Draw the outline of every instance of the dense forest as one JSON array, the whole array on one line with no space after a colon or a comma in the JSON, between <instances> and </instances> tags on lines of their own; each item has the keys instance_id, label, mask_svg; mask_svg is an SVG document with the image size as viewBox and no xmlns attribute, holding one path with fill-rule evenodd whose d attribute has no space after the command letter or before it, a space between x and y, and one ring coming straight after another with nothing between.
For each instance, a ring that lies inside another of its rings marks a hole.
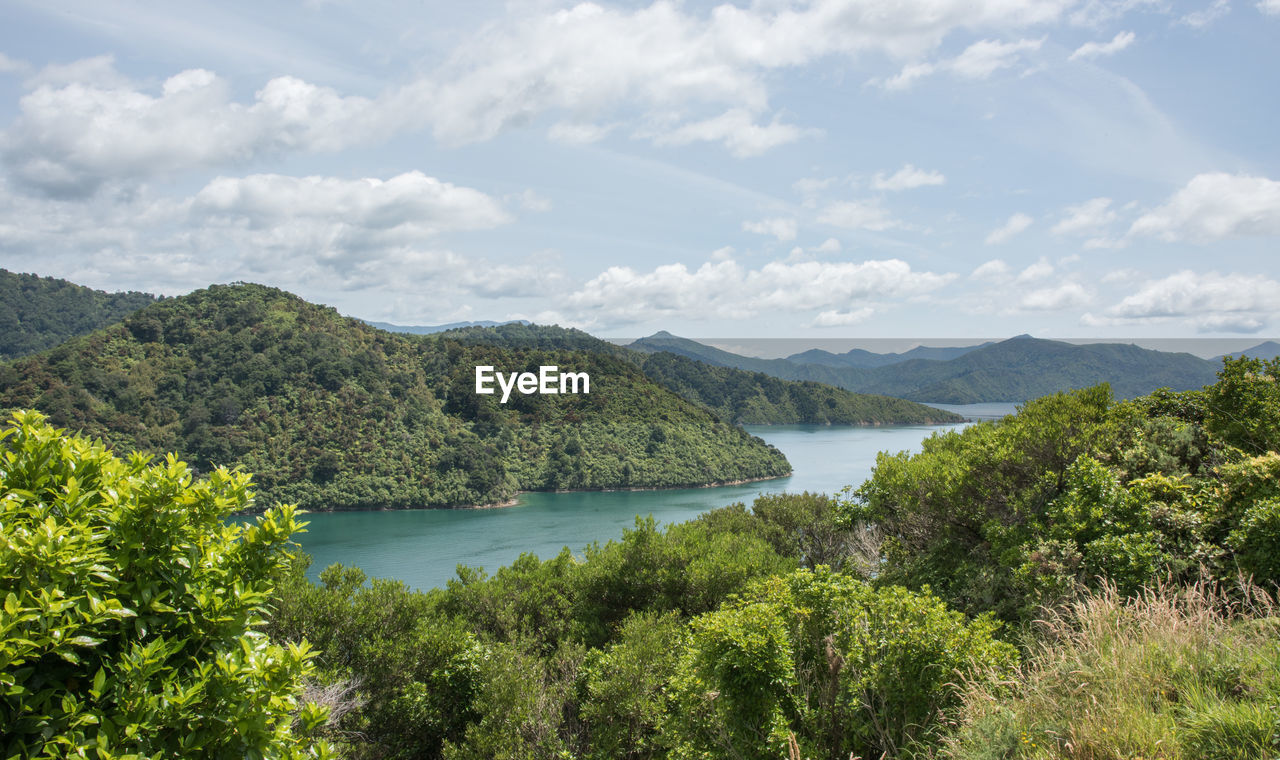
<instances>
[{"instance_id":1,"label":"dense forest","mask_svg":"<svg viewBox=\"0 0 1280 760\"><path fill-rule=\"evenodd\" d=\"M842 362L810 352L785 359L762 359L742 356L662 332L628 344L637 351L675 353L717 366L733 367L789 380L814 381L861 393L884 394L925 403L1019 402L1057 392L1108 383L1117 397L1130 398L1149 393L1161 387L1187 391L1212 382L1217 364L1189 354L1154 351L1127 344L1093 344L1077 345L1022 336L965 350L937 349L917 354L939 358L916 358L888 363L860 361Z\"/></svg>"},{"instance_id":2,"label":"dense forest","mask_svg":"<svg viewBox=\"0 0 1280 760\"><path fill-rule=\"evenodd\" d=\"M378 758L850 758L1271 760L1280 748L1280 620L1275 595L1280 579L1280 361L1229 360L1213 386L1116 402L1105 386L1036 399L1009 417L930 437L921 454L883 454L870 479L844 498L807 494L774 495L712 511L688 523L662 527L642 518L618 540L545 559L527 555L491 576L462 566L447 587L420 593L336 564L308 582L305 556L261 555L297 527L293 512L281 509L254 527L217 529L229 548L192 563L208 548L191 536L165 542L163 577L240 567L272 599L222 633L225 647L260 620L267 636L244 648L273 646L291 670L253 692L279 694L254 711L237 704L244 725L267 727L252 736L281 748L276 754ZM225 514L248 498L242 476L215 470L209 482L192 483L180 464L112 464L86 442L59 442L36 418L20 417L3 436L7 521L20 527L5 549L2 625L32 625L23 612L44 603L30 558L52 554L97 570L71 573L93 598L134 601L138 582L117 571L141 523L182 532L171 505L198 504L203 515ZM92 742L139 708L124 686L145 677L176 682L169 720L223 695L228 684L263 682L263 658L234 658L241 668L202 675L185 643L206 640L192 620L227 621L216 614L174 618L168 596L151 613L177 654L152 657L184 668L137 671L144 660L118 656L144 645L130 616L98 603L96 615L59 617L78 645L41 631L3 645L26 659L1 668L4 710L28 709L11 746L42 748L41 725L67 725ZM62 536L106 535L102 520L124 520L128 528L88 556ZM37 692L20 662L59 663L56 677ZM172 740L171 724L130 735L131 746ZM208 724L209 741L248 741ZM282 708L297 710L297 722L281 723ZM193 610L217 603L196 593Z\"/></svg>"},{"instance_id":3,"label":"dense forest","mask_svg":"<svg viewBox=\"0 0 1280 760\"><path fill-rule=\"evenodd\" d=\"M648 380L631 362L596 353L470 345L439 336L392 335L275 289L252 285L217 286L151 305L121 323L73 340L47 352L0 366L0 407L41 409L58 425L103 439L119 450L174 452L203 472L218 464L235 464L253 473L263 501L295 503L309 509L432 507L495 503L509 499L518 490L680 486L778 476L791 471L784 457L770 446ZM508 373L552 365L591 375L591 393L578 395L515 395L507 403L475 393L474 366L491 364Z\"/></svg>"},{"instance_id":4,"label":"dense forest","mask_svg":"<svg viewBox=\"0 0 1280 760\"><path fill-rule=\"evenodd\" d=\"M507 324L494 327L470 327L450 331L447 336L465 343L522 348L583 350L606 354L635 363L650 379L677 394L711 409L721 418L740 424L837 424L860 425L899 424L930 424L961 421L960 415L889 396L856 393L816 382L784 381L766 374L709 364L674 353L634 351L599 339L579 330L537 325Z\"/></svg>"},{"instance_id":5,"label":"dense forest","mask_svg":"<svg viewBox=\"0 0 1280 760\"><path fill-rule=\"evenodd\" d=\"M29 355L52 347L72 337L85 334L120 320L129 314L155 302L155 296L137 292L109 293L77 285L61 279L14 273L0 269L0 360Z\"/></svg>"}]
</instances>

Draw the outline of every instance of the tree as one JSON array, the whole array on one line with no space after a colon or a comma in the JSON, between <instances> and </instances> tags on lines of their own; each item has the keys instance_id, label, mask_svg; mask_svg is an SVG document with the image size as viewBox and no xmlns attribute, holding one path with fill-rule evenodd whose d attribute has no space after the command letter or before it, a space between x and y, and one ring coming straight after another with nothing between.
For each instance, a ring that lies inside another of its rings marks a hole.
<instances>
[{"instance_id":1,"label":"tree","mask_svg":"<svg viewBox=\"0 0 1280 760\"><path fill-rule=\"evenodd\" d=\"M2 751L5 758L88 757L324 758L331 754L325 745L311 742L307 734L326 719L324 711L299 700L304 679L310 674L312 653L306 641L281 647L259 631L272 603L273 580L289 562L290 536L301 528L292 506L270 510L249 527L226 523L225 518L252 503L248 475L219 469L196 481L185 464L170 456L161 464L136 453L120 460L98 443L53 429L38 412L17 412L0 436L0 724L5 727Z\"/></svg>"}]
</instances>

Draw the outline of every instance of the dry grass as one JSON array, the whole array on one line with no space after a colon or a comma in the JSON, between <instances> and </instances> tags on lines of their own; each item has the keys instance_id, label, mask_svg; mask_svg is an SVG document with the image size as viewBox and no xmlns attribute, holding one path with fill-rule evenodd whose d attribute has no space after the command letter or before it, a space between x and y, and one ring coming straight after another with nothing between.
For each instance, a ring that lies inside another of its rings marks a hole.
<instances>
[{"instance_id":1,"label":"dry grass","mask_svg":"<svg viewBox=\"0 0 1280 760\"><path fill-rule=\"evenodd\" d=\"M1186 760L1272 760L1280 757L1280 622L1274 597L1244 581L1232 590L1206 583L1180 588L1166 586L1148 590L1136 597L1123 597L1112 586L1069 606L1046 614L1040 625L1042 635L1018 678L1001 686L969 688L961 720L945 748L946 756L968 760L1008 758L1091 760L1147 759Z\"/></svg>"}]
</instances>

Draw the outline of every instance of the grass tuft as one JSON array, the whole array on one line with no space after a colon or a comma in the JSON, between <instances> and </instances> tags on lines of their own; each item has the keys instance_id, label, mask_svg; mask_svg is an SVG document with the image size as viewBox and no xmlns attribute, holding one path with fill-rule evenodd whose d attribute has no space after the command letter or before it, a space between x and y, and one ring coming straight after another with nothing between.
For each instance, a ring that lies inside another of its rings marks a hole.
<instances>
[{"instance_id":1,"label":"grass tuft","mask_svg":"<svg viewBox=\"0 0 1280 760\"><path fill-rule=\"evenodd\" d=\"M1280 622L1274 597L1246 581L1232 590L1205 582L1187 587L1160 586L1126 598L1111 585L1067 607L1047 612L1040 624L1040 635L1016 680L1000 685L972 686L967 692L960 718L942 753L956 760L1060 760L1280 760Z\"/></svg>"}]
</instances>

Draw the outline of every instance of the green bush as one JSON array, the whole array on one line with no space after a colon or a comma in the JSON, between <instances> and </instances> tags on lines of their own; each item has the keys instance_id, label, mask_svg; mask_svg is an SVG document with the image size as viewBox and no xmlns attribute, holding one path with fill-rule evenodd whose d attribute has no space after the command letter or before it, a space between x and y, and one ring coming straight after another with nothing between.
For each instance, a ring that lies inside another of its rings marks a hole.
<instances>
[{"instance_id":1,"label":"green bush","mask_svg":"<svg viewBox=\"0 0 1280 760\"><path fill-rule=\"evenodd\" d=\"M99 759L137 757L296 758L329 756L324 744L311 744L304 734L325 720L324 711L299 699L312 654L305 642L280 647L259 631L272 600L272 578L288 560L289 539L300 527L290 506L270 511L249 527L224 524L225 516L250 504L249 476L220 469L197 482L184 464L171 458L157 465L137 454L122 461L94 442L55 431L38 413L18 412L0 435L0 718L4 758L86 757Z\"/></svg>"},{"instance_id":2,"label":"green bush","mask_svg":"<svg viewBox=\"0 0 1280 760\"><path fill-rule=\"evenodd\" d=\"M998 626L989 616L969 621L931 596L893 587L879 589L821 567L767 580L751 588L742 598L695 620L672 687L675 703L666 730L675 757L785 758L792 743L806 759L896 756L937 729L939 715L958 706L959 683L1007 675L1018 659L1013 647L992 638Z\"/></svg>"}]
</instances>

